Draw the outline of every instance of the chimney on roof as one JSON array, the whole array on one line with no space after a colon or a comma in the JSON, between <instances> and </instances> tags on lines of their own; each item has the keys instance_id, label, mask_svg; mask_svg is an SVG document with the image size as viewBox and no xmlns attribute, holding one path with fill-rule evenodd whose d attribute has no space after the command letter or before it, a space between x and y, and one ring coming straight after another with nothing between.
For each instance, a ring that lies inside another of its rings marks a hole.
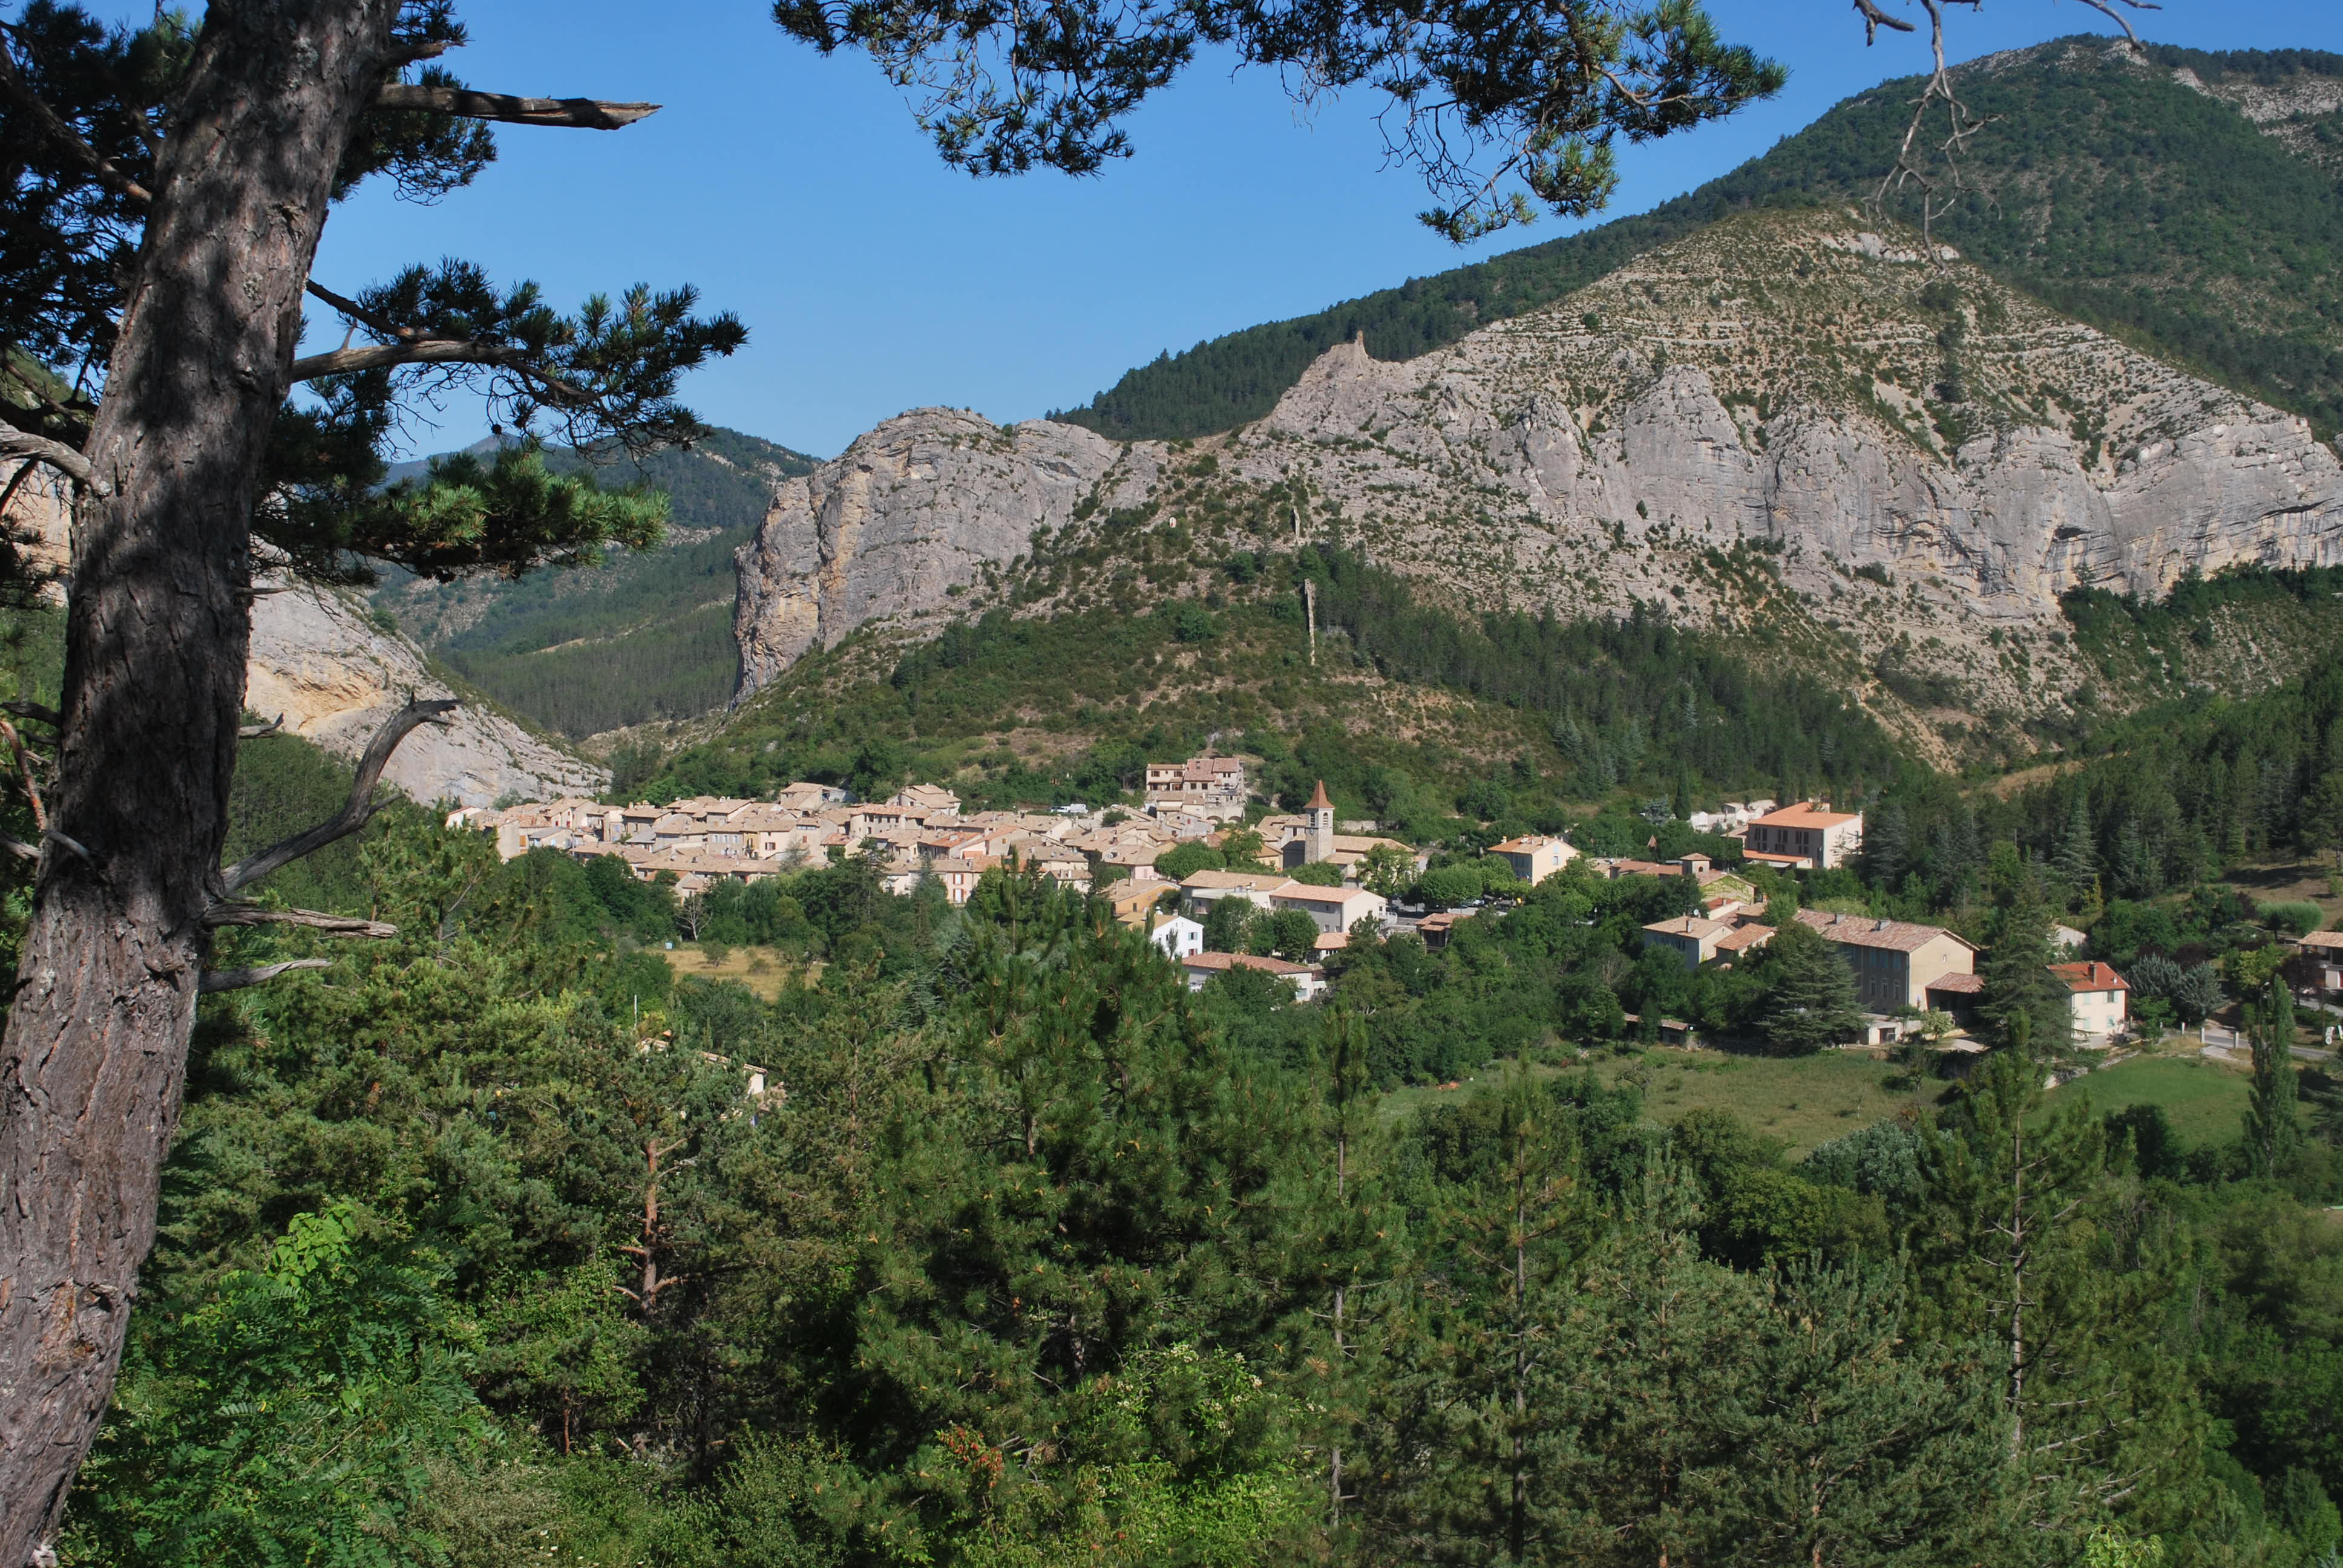
<instances>
[{"instance_id":1,"label":"chimney on roof","mask_svg":"<svg viewBox=\"0 0 2343 1568\"><path fill-rule=\"evenodd\" d=\"M1874 927L1875 931L1885 931L1893 922L1889 920L1883 918L1875 920Z\"/></svg>"}]
</instances>

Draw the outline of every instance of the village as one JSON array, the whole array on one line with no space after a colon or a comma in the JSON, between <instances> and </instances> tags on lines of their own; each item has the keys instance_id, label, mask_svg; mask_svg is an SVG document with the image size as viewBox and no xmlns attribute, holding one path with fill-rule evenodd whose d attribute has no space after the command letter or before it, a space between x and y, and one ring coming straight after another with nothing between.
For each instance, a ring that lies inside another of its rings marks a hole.
<instances>
[{"instance_id":1,"label":"village","mask_svg":"<svg viewBox=\"0 0 2343 1568\"><path fill-rule=\"evenodd\" d=\"M874 858L888 892L909 896L930 879L950 906L965 904L986 872L1002 867L1039 873L1103 900L1115 920L1146 932L1197 990L1237 967L1273 976L1306 1003L1332 990L1329 960L1354 940L1413 933L1432 951L1444 947L1458 924L1509 901L1503 892L1456 900L1403 901L1433 860L1429 852L1379 833L1375 823L1340 820L1322 782L1302 811L1247 818L1253 799L1243 759L1212 753L1146 768L1143 807L1066 805L1050 812L964 811L959 796L935 784L910 784L882 800L860 801L838 785L794 782L766 801L708 797L618 806L575 799L452 812L447 826L493 834L503 859L548 849L583 859L616 856L638 879L668 883L685 900L725 879L753 881L861 854ZM1850 1045L1880 1050L1916 1037L1951 1056L1986 1050L1969 1033L1983 990L1976 944L1940 926L1804 908L1794 917L1821 936L1849 967L1865 1021ZM1684 878L1698 887L1694 910L1644 925L1644 947L1674 952L1688 969L1735 965L1774 939L1765 896L1749 878L1695 851L1668 860L1586 857L1562 834L1515 836L1489 848L1524 891L1580 860L1597 878ZM1783 804L1762 799L1691 816L1694 830L1737 844L1743 864L1793 874L1845 867L1863 849L1864 815L1811 800ZM2051 967L2069 996L2071 1040L2084 1050L2123 1044L2133 1030L2127 980L2107 963L2079 959ZM1215 941L1214 910L1231 902L1312 934L1265 954ZM2309 938L2329 990L2343 987L2343 937L2323 932ZM1661 1044L1699 1044L1688 1023L1662 1018L1648 1034ZM2085 932L2060 924L2053 937L2070 952L2086 945Z\"/></svg>"}]
</instances>

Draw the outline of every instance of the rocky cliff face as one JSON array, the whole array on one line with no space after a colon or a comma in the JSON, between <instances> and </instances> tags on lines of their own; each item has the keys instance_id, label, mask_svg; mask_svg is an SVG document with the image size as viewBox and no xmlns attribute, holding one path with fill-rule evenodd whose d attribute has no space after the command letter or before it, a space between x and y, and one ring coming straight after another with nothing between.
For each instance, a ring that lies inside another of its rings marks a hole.
<instances>
[{"instance_id":1,"label":"rocky cliff face","mask_svg":"<svg viewBox=\"0 0 2343 1568\"><path fill-rule=\"evenodd\" d=\"M969 412L930 407L899 417L857 440L840 457L782 486L757 536L736 554L740 587L734 625L743 663L742 690L754 690L813 646L830 646L874 618L940 609L988 574L1028 552L1035 531L1065 526L1079 505L1127 457L1124 448L1083 428L1038 421L1004 430Z\"/></svg>"},{"instance_id":2,"label":"rocky cliff face","mask_svg":"<svg viewBox=\"0 0 2343 1568\"><path fill-rule=\"evenodd\" d=\"M432 675L417 645L397 632L382 630L353 601L331 590L293 586L256 601L245 706L258 715L285 717L287 729L340 756L355 758L364 749L385 719L411 696L427 698L461 696ZM598 795L608 785L608 771L535 736L488 705L468 699L445 727L427 726L409 734L391 758L385 779L418 802L487 806L507 798L542 799L570 794Z\"/></svg>"},{"instance_id":3,"label":"rocky cliff face","mask_svg":"<svg viewBox=\"0 0 2343 1568\"><path fill-rule=\"evenodd\" d=\"M1976 707L2031 713L2066 702L2077 670L2062 652L2058 595L2079 584L2157 594L2183 576L2249 561L2287 568L2343 561L2343 466L2302 421L2157 362L2045 309L1958 261L1836 211L1739 217L1651 253L1580 293L1406 364L1376 363L1356 344L1329 351L1262 422L1188 447L1112 444L1085 430L1035 421L1005 432L966 415L923 409L888 423L784 495L739 559L745 694L800 655L876 621L916 633L990 601L1042 528L1062 540L1135 508L1156 526L1222 515L1274 496L1297 531L1338 538L1460 604L1604 616L1656 600L1685 620L1792 642L1956 678ZM1724 565L1756 553L1768 563L1758 579Z\"/></svg>"},{"instance_id":4,"label":"rocky cliff face","mask_svg":"<svg viewBox=\"0 0 2343 1568\"><path fill-rule=\"evenodd\" d=\"M281 584L255 602L246 700L246 709L272 718L282 715L287 729L351 759L361 754L384 719L410 697L459 696L432 674L421 650L407 637L380 628L352 598L330 590ZM547 799L568 793L598 794L608 783L608 772L533 735L488 705L468 699L445 727L426 726L407 737L386 769L385 780L422 804L491 805L502 798ZM1 521L36 579L61 587L69 562L67 514L61 487L36 478L19 487Z\"/></svg>"}]
</instances>

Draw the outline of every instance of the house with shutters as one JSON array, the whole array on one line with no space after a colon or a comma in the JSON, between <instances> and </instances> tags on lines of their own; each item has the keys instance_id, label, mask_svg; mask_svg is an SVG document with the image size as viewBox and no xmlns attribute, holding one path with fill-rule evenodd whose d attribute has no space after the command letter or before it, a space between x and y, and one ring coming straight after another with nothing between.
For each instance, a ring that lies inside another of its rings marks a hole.
<instances>
[{"instance_id":1,"label":"house with shutters","mask_svg":"<svg viewBox=\"0 0 2343 1568\"><path fill-rule=\"evenodd\" d=\"M1534 884L1561 870L1579 855L1579 850L1558 836L1528 835L1507 839L1493 846L1488 852L1508 861L1517 879Z\"/></svg>"},{"instance_id":2,"label":"house with shutters","mask_svg":"<svg viewBox=\"0 0 2343 1568\"><path fill-rule=\"evenodd\" d=\"M1744 837L1745 854L1751 859L1789 869L1832 869L1845 864L1862 849L1864 819L1860 812L1839 812L1813 802L1803 802L1772 811L1750 822Z\"/></svg>"},{"instance_id":3,"label":"house with shutters","mask_svg":"<svg viewBox=\"0 0 2343 1568\"><path fill-rule=\"evenodd\" d=\"M1853 972L1859 1003L1870 1011L1886 1014L1900 1007L1926 1008L1929 986L1952 974L1974 974L1977 947L1956 934L1936 927L1884 919L1805 910L1795 917L1830 942Z\"/></svg>"},{"instance_id":4,"label":"house with shutters","mask_svg":"<svg viewBox=\"0 0 2343 1568\"><path fill-rule=\"evenodd\" d=\"M2049 971L2066 986L2069 996L2069 1022L2076 1042L2088 1046L2106 1045L2123 1030L2127 1021L2127 981L2107 963L2093 960L2054 964Z\"/></svg>"}]
</instances>

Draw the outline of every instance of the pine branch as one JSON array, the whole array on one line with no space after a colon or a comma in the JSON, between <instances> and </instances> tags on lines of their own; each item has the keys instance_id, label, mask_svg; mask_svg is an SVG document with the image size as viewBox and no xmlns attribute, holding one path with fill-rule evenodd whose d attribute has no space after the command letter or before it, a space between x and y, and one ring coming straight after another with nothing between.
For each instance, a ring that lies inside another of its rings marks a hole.
<instances>
[{"instance_id":1,"label":"pine branch","mask_svg":"<svg viewBox=\"0 0 2343 1568\"><path fill-rule=\"evenodd\" d=\"M38 134L77 162L108 189L141 206L152 205L152 194L99 153L32 89L24 79L8 50L0 46L0 94L18 105Z\"/></svg>"},{"instance_id":2,"label":"pine branch","mask_svg":"<svg viewBox=\"0 0 2343 1568\"><path fill-rule=\"evenodd\" d=\"M411 364L473 364L524 367L532 357L527 351L514 347L462 339L426 339L389 344L345 347L297 359L291 367L291 379L297 383L323 377Z\"/></svg>"},{"instance_id":3,"label":"pine branch","mask_svg":"<svg viewBox=\"0 0 2343 1568\"><path fill-rule=\"evenodd\" d=\"M320 959L304 959L278 962L267 965L225 970L206 970L202 973L198 985L199 993L209 994L253 987L264 984L291 970L330 968L330 960Z\"/></svg>"},{"instance_id":4,"label":"pine branch","mask_svg":"<svg viewBox=\"0 0 2343 1568\"><path fill-rule=\"evenodd\" d=\"M382 111L422 111L519 125L563 128L618 130L647 117L662 106L655 104L604 102L587 98L537 98L445 85L391 83L380 90L370 106Z\"/></svg>"},{"instance_id":5,"label":"pine branch","mask_svg":"<svg viewBox=\"0 0 2343 1568\"><path fill-rule=\"evenodd\" d=\"M350 795L341 812L328 821L284 840L226 869L222 874L222 892L231 896L287 864L362 829L377 809L372 794L393 751L410 731L426 723L446 725L446 715L460 705L454 699L411 700L384 725L361 758Z\"/></svg>"}]
</instances>

